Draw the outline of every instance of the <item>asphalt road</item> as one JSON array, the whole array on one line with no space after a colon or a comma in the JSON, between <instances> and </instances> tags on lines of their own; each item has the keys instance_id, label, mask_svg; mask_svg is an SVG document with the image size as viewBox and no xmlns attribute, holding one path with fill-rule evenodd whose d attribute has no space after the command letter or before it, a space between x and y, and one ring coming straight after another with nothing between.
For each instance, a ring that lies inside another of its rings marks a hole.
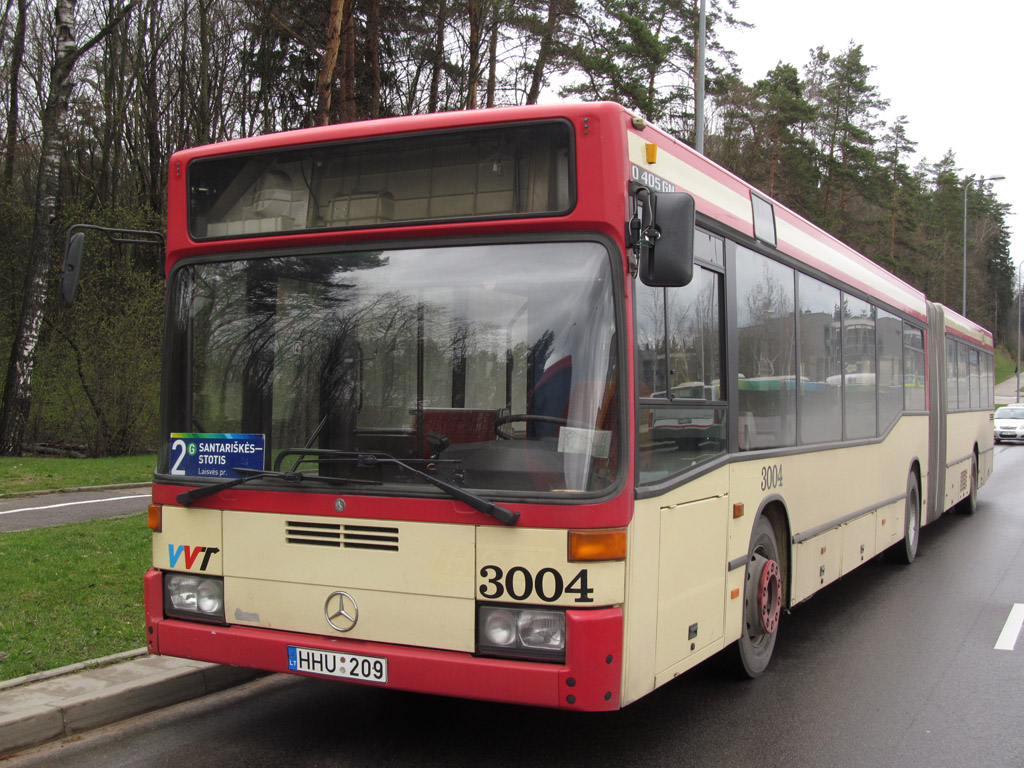
<instances>
[{"instance_id":1,"label":"asphalt road","mask_svg":"<svg viewBox=\"0 0 1024 768\"><path fill-rule=\"evenodd\" d=\"M25 530L101 518L114 517L146 511L151 499L150 486L148 484L138 487L49 494L0 499L0 533Z\"/></svg>"},{"instance_id":2,"label":"asphalt road","mask_svg":"<svg viewBox=\"0 0 1024 768\"><path fill-rule=\"evenodd\" d=\"M775 655L766 673L756 681L737 681L715 658L617 714L578 714L430 697L287 676L271 676L229 691L61 742L4 763L4 768L31 766L447 766L701 766L851 766L1020 768L1024 763L1024 640L1013 628L1014 604L1024 604L1024 445L997 446L996 472L981 493L974 517L949 514L924 529L916 563L903 567L873 560L784 616Z\"/></svg>"}]
</instances>

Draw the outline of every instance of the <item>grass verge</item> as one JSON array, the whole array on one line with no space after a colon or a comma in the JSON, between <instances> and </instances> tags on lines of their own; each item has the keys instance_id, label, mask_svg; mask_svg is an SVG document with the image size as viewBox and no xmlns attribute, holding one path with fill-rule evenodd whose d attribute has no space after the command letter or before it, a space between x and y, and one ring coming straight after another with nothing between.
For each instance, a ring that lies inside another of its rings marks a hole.
<instances>
[{"instance_id":1,"label":"grass verge","mask_svg":"<svg viewBox=\"0 0 1024 768\"><path fill-rule=\"evenodd\" d=\"M40 457L0 457L0 497L19 492L151 481L156 463L155 453L137 456L85 459Z\"/></svg>"},{"instance_id":2,"label":"grass verge","mask_svg":"<svg viewBox=\"0 0 1024 768\"><path fill-rule=\"evenodd\" d=\"M1012 355L1005 347L997 347L995 351L994 369L995 384L1001 383L1015 374L1016 366L1016 351Z\"/></svg>"},{"instance_id":3,"label":"grass verge","mask_svg":"<svg viewBox=\"0 0 1024 768\"><path fill-rule=\"evenodd\" d=\"M151 536L144 513L26 531L0 534L0 658L0 681L145 646L142 578L151 561Z\"/></svg>"}]
</instances>

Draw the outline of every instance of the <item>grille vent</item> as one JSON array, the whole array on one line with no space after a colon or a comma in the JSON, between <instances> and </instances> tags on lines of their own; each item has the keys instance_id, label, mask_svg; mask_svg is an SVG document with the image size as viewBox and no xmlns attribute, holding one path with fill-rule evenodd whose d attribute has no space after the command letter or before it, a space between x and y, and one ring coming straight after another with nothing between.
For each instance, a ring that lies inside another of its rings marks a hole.
<instances>
[{"instance_id":1,"label":"grille vent","mask_svg":"<svg viewBox=\"0 0 1024 768\"><path fill-rule=\"evenodd\" d=\"M354 525L345 525L343 529L342 539L344 548L365 549L391 551L399 551L399 529L395 527L389 527Z\"/></svg>"},{"instance_id":2,"label":"grille vent","mask_svg":"<svg viewBox=\"0 0 1024 768\"><path fill-rule=\"evenodd\" d=\"M388 551L399 551L399 528L389 527L362 525L343 525L330 523L304 522L288 520L286 524L286 541L290 544Z\"/></svg>"}]
</instances>

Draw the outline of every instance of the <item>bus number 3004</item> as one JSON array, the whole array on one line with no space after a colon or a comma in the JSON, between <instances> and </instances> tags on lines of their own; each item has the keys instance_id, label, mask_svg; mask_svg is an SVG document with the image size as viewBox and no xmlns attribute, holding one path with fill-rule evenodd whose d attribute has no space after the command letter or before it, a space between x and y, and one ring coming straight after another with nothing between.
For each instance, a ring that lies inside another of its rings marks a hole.
<instances>
[{"instance_id":1,"label":"bus number 3004","mask_svg":"<svg viewBox=\"0 0 1024 768\"><path fill-rule=\"evenodd\" d=\"M506 596L512 600L523 601L530 599L535 592L539 599L545 602L555 602L565 594L575 595L575 603L594 603L592 595L594 590L588 586L587 570L582 568L566 586L560 572L552 568L543 568L534 575L526 568L519 566L511 567L506 574L501 567L494 565L486 565L481 570L479 575L488 581L479 588L480 595L487 599L496 600Z\"/></svg>"},{"instance_id":2,"label":"bus number 3004","mask_svg":"<svg viewBox=\"0 0 1024 768\"><path fill-rule=\"evenodd\" d=\"M764 491L783 487L783 483L782 464L777 465L766 465L761 468L762 479L761 486L761 490Z\"/></svg>"}]
</instances>

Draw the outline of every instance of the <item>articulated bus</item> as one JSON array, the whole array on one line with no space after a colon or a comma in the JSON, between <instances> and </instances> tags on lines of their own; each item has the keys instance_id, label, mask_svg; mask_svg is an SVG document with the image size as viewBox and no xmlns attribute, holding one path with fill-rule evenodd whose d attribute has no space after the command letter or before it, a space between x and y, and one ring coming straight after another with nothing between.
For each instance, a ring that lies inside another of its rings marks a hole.
<instances>
[{"instance_id":1,"label":"articulated bus","mask_svg":"<svg viewBox=\"0 0 1024 768\"><path fill-rule=\"evenodd\" d=\"M876 555L913 562L921 528L951 508L973 511L978 488L993 470L991 333L940 305L705 158L613 103L484 110L386 119L263 136L181 151L171 158L168 201L167 300L160 454L152 492L153 566L144 579L150 652L411 691L586 711L622 708L720 651L731 653L738 673L756 677L768 665L785 612Z\"/></svg>"}]
</instances>

